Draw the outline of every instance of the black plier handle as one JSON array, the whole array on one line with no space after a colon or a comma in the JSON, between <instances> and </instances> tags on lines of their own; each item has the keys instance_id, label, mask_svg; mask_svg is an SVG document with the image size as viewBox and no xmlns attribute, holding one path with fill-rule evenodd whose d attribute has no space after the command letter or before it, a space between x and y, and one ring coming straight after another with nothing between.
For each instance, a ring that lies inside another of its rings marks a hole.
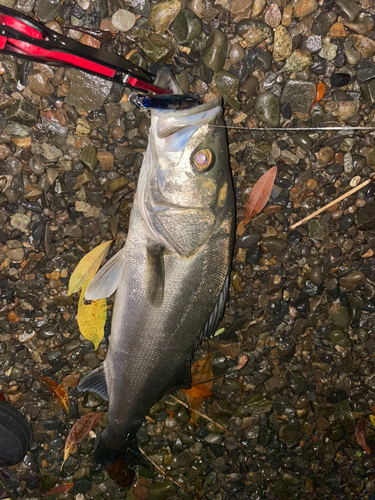
<instances>
[{"instance_id":1,"label":"black plier handle","mask_svg":"<svg viewBox=\"0 0 375 500\"><path fill-rule=\"evenodd\" d=\"M150 73L135 65L126 59L113 53L87 46L51 30L45 26L14 10L0 5L0 52L5 52L45 63L73 66L118 83L143 91L158 94L168 94L169 91L153 85L154 78Z\"/></svg>"}]
</instances>

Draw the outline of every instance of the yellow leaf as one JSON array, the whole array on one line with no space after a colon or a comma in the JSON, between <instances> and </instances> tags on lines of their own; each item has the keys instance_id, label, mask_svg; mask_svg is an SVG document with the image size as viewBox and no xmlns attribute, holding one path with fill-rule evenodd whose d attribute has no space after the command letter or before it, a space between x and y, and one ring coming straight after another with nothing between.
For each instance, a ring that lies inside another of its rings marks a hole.
<instances>
[{"instance_id":1,"label":"yellow leaf","mask_svg":"<svg viewBox=\"0 0 375 500\"><path fill-rule=\"evenodd\" d=\"M77 292L91 280L97 271L102 261L106 256L113 240L110 240L103 243L95 248L81 259L71 276L68 289L68 295L70 295Z\"/></svg>"},{"instance_id":2,"label":"yellow leaf","mask_svg":"<svg viewBox=\"0 0 375 500\"><path fill-rule=\"evenodd\" d=\"M373 426L375 427L375 415L370 415L370 419Z\"/></svg>"},{"instance_id":3,"label":"yellow leaf","mask_svg":"<svg viewBox=\"0 0 375 500\"><path fill-rule=\"evenodd\" d=\"M83 286L80 296L78 305L77 320L80 332L87 339L93 342L95 350L96 350L104 335L104 328L106 320L107 308L106 299L101 299L93 301L89 304L84 304L84 295L90 281Z\"/></svg>"},{"instance_id":4,"label":"yellow leaf","mask_svg":"<svg viewBox=\"0 0 375 500\"><path fill-rule=\"evenodd\" d=\"M215 332L214 337L218 336L225 331L225 328L221 328L219 329Z\"/></svg>"}]
</instances>

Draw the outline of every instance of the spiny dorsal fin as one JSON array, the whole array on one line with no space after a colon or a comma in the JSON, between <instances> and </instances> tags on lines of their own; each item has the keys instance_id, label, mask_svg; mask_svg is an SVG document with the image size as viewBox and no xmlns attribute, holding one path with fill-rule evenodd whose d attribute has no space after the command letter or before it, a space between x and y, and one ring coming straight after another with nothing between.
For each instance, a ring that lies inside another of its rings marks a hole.
<instances>
[{"instance_id":1,"label":"spiny dorsal fin","mask_svg":"<svg viewBox=\"0 0 375 500\"><path fill-rule=\"evenodd\" d=\"M163 301L164 295L165 276L164 261L164 247L160 244L152 242L152 243L147 244L147 267L145 275L146 283L146 290L147 296L151 304L155 307L160 307Z\"/></svg>"},{"instance_id":2,"label":"spiny dorsal fin","mask_svg":"<svg viewBox=\"0 0 375 500\"><path fill-rule=\"evenodd\" d=\"M103 399L108 400L108 392L107 387L104 370L102 366L91 372L82 379L78 386L78 390L82 392L86 391L93 392L101 396Z\"/></svg>"},{"instance_id":3,"label":"spiny dorsal fin","mask_svg":"<svg viewBox=\"0 0 375 500\"><path fill-rule=\"evenodd\" d=\"M117 289L121 279L124 262L124 254L125 248L123 248L113 256L94 277L90 283L85 293L85 300L96 300L106 298L113 294Z\"/></svg>"},{"instance_id":4,"label":"spiny dorsal fin","mask_svg":"<svg viewBox=\"0 0 375 500\"><path fill-rule=\"evenodd\" d=\"M230 271L229 271L224 282L222 289L215 305L204 328L203 329L197 343L197 347L204 341L212 337L215 333L218 324L222 318L224 313L225 304L227 300L229 291Z\"/></svg>"}]
</instances>

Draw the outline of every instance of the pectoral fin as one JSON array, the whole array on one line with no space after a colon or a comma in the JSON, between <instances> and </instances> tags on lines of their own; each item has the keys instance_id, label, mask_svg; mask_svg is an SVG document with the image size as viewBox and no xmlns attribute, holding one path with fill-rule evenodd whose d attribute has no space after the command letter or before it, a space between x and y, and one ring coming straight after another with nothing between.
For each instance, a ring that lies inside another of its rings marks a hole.
<instances>
[{"instance_id":1,"label":"pectoral fin","mask_svg":"<svg viewBox=\"0 0 375 500\"><path fill-rule=\"evenodd\" d=\"M78 390L82 392L86 391L93 392L101 396L103 399L108 400L108 393L105 375L103 368L99 367L91 372L82 379L78 386Z\"/></svg>"},{"instance_id":2,"label":"pectoral fin","mask_svg":"<svg viewBox=\"0 0 375 500\"><path fill-rule=\"evenodd\" d=\"M124 262L124 248L123 248L113 256L94 277L90 283L85 293L85 300L96 300L106 298L113 294L117 289L121 279Z\"/></svg>"},{"instance_id":3,"label":"pectoral fin","mask_svg":"<svg viewBox=\"0 0 375 500\"><path fill-rule=\"evenodd\" d=\"M146 290L147 296L151 304L156 307L160 307L163 301L164 295L165 276L164 261L164 248L162 245L155 243L149 243L147 246L147 266L145 275L146 283Z\"/></svg>"}]
</instances>

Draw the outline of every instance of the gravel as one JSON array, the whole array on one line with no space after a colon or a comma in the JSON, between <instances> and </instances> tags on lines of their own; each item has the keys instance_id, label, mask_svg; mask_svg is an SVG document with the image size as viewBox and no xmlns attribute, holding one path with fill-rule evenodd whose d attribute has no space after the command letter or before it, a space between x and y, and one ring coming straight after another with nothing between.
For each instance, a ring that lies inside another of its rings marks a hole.
<instances>
[{"instance_id":1,"label":"gravel","mask_svg":"<svg viewBox=\"0 0 375 500\"><path fill-rule=\"evenodd\" d=\"M81 395L76 388L81 377L105 360L111 317L110 308L106 334L97 351L79 333L76 321L77 298L66 295L69 278L81 257L104 240L125 236L148 134L149 116L131 106L127 99L130 91L107 81L75 69L54 68L1 54L3 73L0 77L0 312L0 393L29 420L33 433L30 450L19 465L1 469L0 498L37 499L57 484L75 483L68 493L54 497L72 500L122 499L133 500L176 500L204 494L206 500L375 499L374 460L356 441L356 425L365 418L368 447L375 449L375 428L370 417L375 411L374 349L375 345L375 189L372 183L294 231L289 226L366 180L375 170L375 133L371 130L324 131L321 127L374 126L375 82L375 8L372 0L339 0L335 2L248 0L190 2L133 0L123 9L88 0L72 4L46 0L17 0L14 7L83 41L94 35L65 27L111 29L92 42L154 72L161 63L172 64L182 87L205 99L222 96L237 203L237 231L228 304L220 326L225 332L209 342L215 376L231 373L213 382L213 396L202 403L201 411L212 419L199 418L197 426L191 424L189 411L167 395L151 409L138 434L139 443L153 462L168 474L169 480L147 462L141 465L128 492L123 489L93 462L94 439L106 425L106 414L94 432L80 444L61 469L64 442L72 425L85 413L107 411L107 403L95 394ZM243 227L244 207L255 180L278 163L276 182L266 209ZM64 385L69 394L70 417L51 396L42 375ZM249 362L240 372L233 371L241 354L247 354ZM319 81L325 85L324 95L314 106ZM198 349L196 360L207 352L206 343ZM109 257L121 247L121 240L115 241ZM286 131L253 129L280 126ZM178 391L173 395L185 402L185 395ZM187 490L179 490L171 478Z\"/></svg>"}]
</instances>

